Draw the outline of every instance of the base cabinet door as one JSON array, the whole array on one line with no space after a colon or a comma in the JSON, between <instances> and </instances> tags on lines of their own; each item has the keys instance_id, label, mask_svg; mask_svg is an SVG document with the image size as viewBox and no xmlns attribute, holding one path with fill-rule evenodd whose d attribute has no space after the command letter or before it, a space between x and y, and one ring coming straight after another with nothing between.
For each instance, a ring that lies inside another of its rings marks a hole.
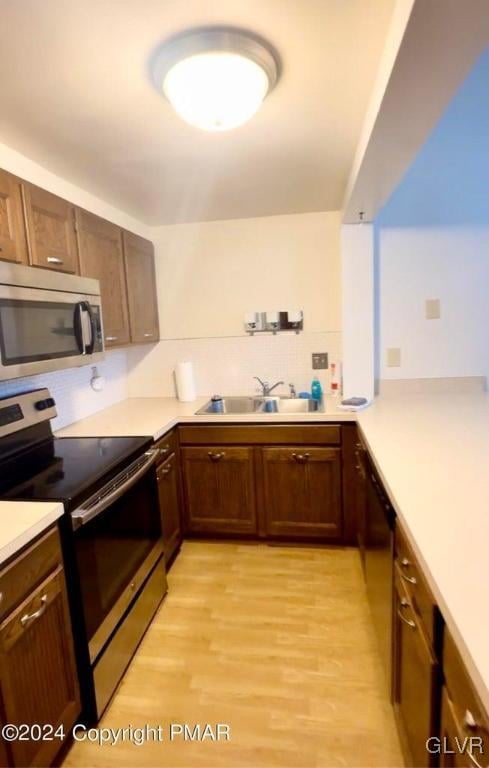
<instances>
[{"instance_id":1,"label":"base cabinet door","mask_svg":"<svg viewBox=\"0 0 489 768\"><path fill-rule=\"evenodd\" d=\"M24 219L21 186L21 182L7 172L0 170L0 259L18 263L26 264L28 260L26 235Z\"/></svg>"},{"instance_id":2,"label":"base cabinet door","mask_svg":"<svg viewBox=\"0 0 489 768\"><path fill-rule=\"evenodd\" d=\"M186 530L191 533L242 534L257 534L257 529L254 492L253 449L246 447L233 447L203 446L183 448L181 452L183 465L186 514Z\"/></svg>"},{"instance_id":3,"label":"base cabinet door","mask_svg":"<svg viewBox=\"0 0 489 768\"><path fill-rule=\"evenodd\" d=\"M75 207L69 202L35 186L25 183L23 189L29 248L30 258L30 263L35 266L71 273L78 273L78 258L75 228Z\"/></svg>"},{"instance_id":4,"label":"base cabinet door","mask_svg":"<svg viewBox=\"0 0 489 768\"><path fill-rule=\"evenodd\" d=\"M75 664L63 570L59 566L35 591L4 619L0 626L0 681L3 703L4 722L19 725L49 724L55 730L61 727L68 733L80 712L79 692ZM8 746L14 766L49 765L59 750L63 740L53 735L52 740L33 739L12 741Z\"/></svg>"},{"instance_id":5,"label":"base cabinet door","mask_svg":"<svg viewBox=\"0 0 489 768\"><path fill-rule=\"evenodd\" d=\"M310 539L339 539L342 533L341 491L341 467L340 450L335 448L300 447L269 447L262 449L263 469L263 491L266 534L270 536Z\"/></svg>"},{"instance_id":6,"label":"base cabinet door","mask_svg":"<svg viewBox=\"0 0 489 768\"><path fill-rule=\"evenodd\" d=\"M180 500L178 470L176 455L174 453L157 468L157 476L161 519L164 547L165 564L169 565L173 559L181 544L182 536L180 512Z\"/></svg>"},{"instance_id":7,"label":"base cabinet door","mask_svg":"<svg viewBox=\"0 0 489 768\"><path fill-rule=\"evenodd\" d=\"M85 211L77 210L76 218L81 276L96 278L100 281L104 337L104 343L107 348L129 344L130 338L126 280L124 266L121 230L115 225Z\"/></svg>"},{"instance_id":8,"label":"base cabinet door","mask_svg":"<svg viewBox=\"0 0 489 768\"><path fill-rule=\"evenodd\" d=\"M412 607L412 601L408 593L404 588L399 575L396 573L394 595L394 633L393 688L394 709L399 726L400 734L408 764L420 768L436 764L436 755L431 755L427 748L428 738L438 735L435 728L434 705L438 673L438 667L419 619Z\"/></svg>"}]
</instances>

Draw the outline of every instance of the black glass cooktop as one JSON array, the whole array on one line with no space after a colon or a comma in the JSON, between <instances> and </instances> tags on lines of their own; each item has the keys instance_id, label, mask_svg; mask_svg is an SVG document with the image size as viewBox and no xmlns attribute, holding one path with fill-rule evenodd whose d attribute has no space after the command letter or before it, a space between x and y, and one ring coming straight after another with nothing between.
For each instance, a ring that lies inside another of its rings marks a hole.
<instances>
[{"instance_id":1,"label":"black glass cooktop","mask_svg":"<svg viewBox=\"0 0 489 768\"><path fill-rule=\"evenodd\" d=\"M0 463L0 497L7 499L42 500L58 500L63 502L67 510L74 508L83 499L90 495L142 452L143 448L152 444L148 437L104 437L102 438L52 438L41 443L6 462Z\"/></svg>"}]
</instances>

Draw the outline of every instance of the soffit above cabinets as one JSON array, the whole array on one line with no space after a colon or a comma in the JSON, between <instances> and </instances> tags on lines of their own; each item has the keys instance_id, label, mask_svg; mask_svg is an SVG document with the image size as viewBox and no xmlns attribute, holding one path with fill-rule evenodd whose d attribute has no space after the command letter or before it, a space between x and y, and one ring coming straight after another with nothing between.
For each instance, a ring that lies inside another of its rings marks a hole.
<instances>
[{"instance_id":1,"label":"soffit above cabinets","mask_svg":"<svg viewBox=\"0 0 489 768\"><path fill-rule=\"evenodd\" d=\"M209 0L84 0L80 2L25 0L0 0L0 140L44 166L150 225L339 209L383 48L395 0ZM184 123L151 84L148 67L151 54L163 40L192 27L223 24L248 29L270 41L281 57L282 73L278 84L253 119L236 130L218 134L200 131Z\"/></svg>"},{"instance_id":2,"label":"soffit above cabinets","mask_svg":"<svg viewBox=\"0 0 489 768\"><path fill-rule=\"evenodd\" d=\"M457 0L397 0L377 81L371 99L344 200L344 223L355 223L373 220L401 180L458 89L489 42L489 8L487 0L472 0L468 3Z\"/></svg>"}]
</instances>

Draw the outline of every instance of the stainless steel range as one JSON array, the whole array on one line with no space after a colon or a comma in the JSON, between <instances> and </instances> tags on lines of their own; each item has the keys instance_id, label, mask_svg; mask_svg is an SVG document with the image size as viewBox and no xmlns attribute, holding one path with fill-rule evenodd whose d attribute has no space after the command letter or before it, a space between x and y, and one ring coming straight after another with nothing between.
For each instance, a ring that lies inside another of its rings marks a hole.
<instances>
[{"instance_id":1,"label":"stainless steel range","mask_svg":"<svg viewBox=\"0 0 489 768\"><path fill-rule=\"evenodd\" d=\"M146 437L110 438L55 438L51 432L50 419L56 416L55 404L46 388L0 400L0 498L19 500L58 500L64 504L65 513L60 522L63 550L84 709L83 716L88 722L97 720L105 708L140 640L167 590L155 469L156 452L151 447L151 439Z\"/></svg>"}]
</instances>

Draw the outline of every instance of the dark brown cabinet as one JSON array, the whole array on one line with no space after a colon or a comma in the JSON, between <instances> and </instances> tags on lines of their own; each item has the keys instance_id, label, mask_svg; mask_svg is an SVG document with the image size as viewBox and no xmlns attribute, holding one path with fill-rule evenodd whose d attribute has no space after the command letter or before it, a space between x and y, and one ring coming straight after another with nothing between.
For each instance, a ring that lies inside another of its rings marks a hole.
<instances>
[{"instance_id":1,"label":"dark brown cabinet","mask_svg":"<svg viewBox=\"0 0 489 768\"><path fill-rule=\"evenodd\" d=\"M180 510L180 495L177 456L173 452L166 460L157 467L157 475L159 499L164 549L165 562L167 566L172 562L181 545L182 536Z\"/></svg>"},{"instance_id":2,"label":"dark brown cabinet","mask_svg":"<svg viewBox=\"0 0 489 768\"><path fill-rule=\"evenodd\" d=\"M100 283L102 306L104 341L106 348L129 344L130 338L126 278L125 273L121 231L119 227L90 213L78 209L76 214L80 267L80 275L98 279Z\"/></svg>"},{"instance_id":3,"label":"dark brown cabinet","mask_svg":"<svg viewBox=\"0 0 489 768\"><path fill-rule=\"evenodd\" d=\"M153 243L143 238L123 230L123 240L125 267L126 273L131 342L136 343L151 343L159 340L159 328Z\"/></svg>"},{"instance_id":4,"label":"dark brown cabinet","mask_svg":"<svg viewBox=\"0 0 489 768\"><path fill-rule=\"evenodd\" d=\"M442 691L440 734L440 765L449 768L473 768L478 765L486 768L489 764L489 717L482 704L469 677L461 656L449 631L445 629L443 646L443 661L444 683Z\"/></svg>"},{"instance_id":5,"label":"dark brown cabinet","mask_svg":"<svg viewBox=\"0 0 489 768\"><path fill-rule=\"evenodd\" d=\"M6 598L0 626L0 684L4 722L19 725L48 724L55 730L62 727L67 736L80 712L80 702L65 582L57 532L53 529L0 573L2 591ZM24 740L19 739L3 746L9 755L9 764L15 766L50 765L64 741L57 737L50 740L35 738Z\"/></svg>"},{"instance_id":6,"label":"dark brown cabinet","mask_svg":"<svg viewBox=\"0 0 489 768\"><path fill-rule=\"evenodd\" d=\"M78 259L75 226L75 207L68 202L44 190L24 182L23 191L30 261L30 265L71 273L78 273Z\"/></svg>"},{"instance_id":7,"label":"dark brown cabinet","mask_svg":"<svg viewBox=\"0 0 489 768\"><path fill-rule=\"evenodd\" d=\"M396 573L394 595L394 662L393 666L394 688L394 706L400 729L408 765L421 767L435 764L435 757L428 752L426 747L428 739L436 734L435 722L434 697L437 681L437 663L418 617L412 607L412 602L398 575Z\"/></svg>"},{"instance_id":8,"label":"dark brown cabinet","mask_svg":"<svg viewBox=\"0 0 489 768\"><path fill-rule=\"evenodd\" d=\"M267 536L312 539L340 539L342 531L341 492L341 462L339 449L297 446L298 447L267 447L262 449L263 467L263 491Z\"/></svg>"},{"instance_id":9,"label":"dark brown cabinet","mask_svg":"<svg viewBox=\"0 0 489 768\"><path fill-rule=\"evenodd\" d=\"M240 534L257 534L253 463L253 449L248 447L214 446L185 447L181 451L183 470L186 512L185 519L185 530L190 533Z\"/></svg>"},{"instance_id":10,"label":"dark brown cabinet","mask_svg":"<svg viewBox=\"0 0 489 768\"><path fill-rule=\"evenodd\" d=\"M21 183L17 178L0 169L0 259L26 264L28 260L26 234L24 222Z\"/></svg>"}]
</instances>

